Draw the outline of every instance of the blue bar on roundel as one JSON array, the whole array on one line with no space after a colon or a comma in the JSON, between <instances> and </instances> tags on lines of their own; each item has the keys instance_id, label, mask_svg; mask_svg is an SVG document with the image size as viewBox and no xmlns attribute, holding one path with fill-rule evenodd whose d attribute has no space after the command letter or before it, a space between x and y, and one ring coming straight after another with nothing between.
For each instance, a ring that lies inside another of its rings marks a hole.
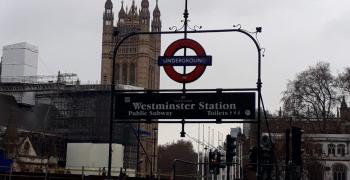
<instances>
[{"instance_id":1,"label":"blue bar on roundel","mask_svg":"<svg viewBox=\"0 0 350 180\"><path fill-rule=\"evenodd\" d=\"M171 57L159 56L158 61L158 65L161 66L171 65L172 66L193 66L202 65L211 66L212 64L212 56L173 56Z\"/></svg>"}]
</instances>

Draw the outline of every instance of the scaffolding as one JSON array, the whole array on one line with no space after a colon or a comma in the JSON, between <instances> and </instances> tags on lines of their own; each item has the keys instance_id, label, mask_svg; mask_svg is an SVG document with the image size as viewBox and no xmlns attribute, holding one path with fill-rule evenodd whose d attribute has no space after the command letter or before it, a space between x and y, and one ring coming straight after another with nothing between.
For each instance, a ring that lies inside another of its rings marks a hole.
<instances>
[{"instance_id":1,"label":"scaffolding","mask_svg":"<svg viewBox=\"0 0 350 180\"><path fill-rule=\"evenodd\" d=\"M15 95L31 92L35 93L35 105L29 108L35 109L35 107L44 104L48 106L47 111L43 113L45 117L37 117L44 120L41 125L44 128L43 131L64 137L69 142L81 142L104 143L108 143L108 136L110 101L110 85L104 85L94 84L82 85L76 81L71 81L67 84L63 77L62 81L42 83L0 83L0 93ZM114 124L113 143L124 144L124 168L128 168L135 169L137 162L137 138L133 132L136 128L136 125L120 124ZM136 87L125 85L116 85L116 89L141 89ZM34 115L37 116L44 116L42 115Z\"/></svg>"},{"instance_id":2,"label":"scaffolding","mask_svg":"<svg viewBox=\"0 0 350 180\"><path fill-rule=\"evenodd\" d=\"M1 76L1 82L4 83L12 83L31 84L42 84L59 83L73 85L71 84L75 84L80 81L79 80L77 74L73 73L62 73L59 71L57 75L46 75L26 76Z\"/></svg>"}]
</instances>

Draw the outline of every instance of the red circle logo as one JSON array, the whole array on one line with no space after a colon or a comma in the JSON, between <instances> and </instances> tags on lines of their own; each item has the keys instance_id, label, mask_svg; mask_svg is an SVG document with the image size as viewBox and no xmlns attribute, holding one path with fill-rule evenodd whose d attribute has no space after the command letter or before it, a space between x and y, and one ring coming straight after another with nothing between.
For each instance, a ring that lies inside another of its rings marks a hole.
<instances>
[{"instance_id":1,"label":"red circle logo","mask_svg":"<svg viewBox=\"0 0 350 180\"><path fill-rule=\"evenodd\" d=\"M198 79L204 72L206 68L206 65L196 65L195 69L189 73L185 74L181 74L176 71L173 66L169 65L164 66L164 68L167 75L173 80L180 83L189 83L194 81ZM198 56L206 56L206 54L204 48L197 42L191 39L179 39L171 44L166 50L164 54L165 57L171 57L179 50L183 48L189 48L193 50L196 54Z\"/></svg>"}]
</instances>

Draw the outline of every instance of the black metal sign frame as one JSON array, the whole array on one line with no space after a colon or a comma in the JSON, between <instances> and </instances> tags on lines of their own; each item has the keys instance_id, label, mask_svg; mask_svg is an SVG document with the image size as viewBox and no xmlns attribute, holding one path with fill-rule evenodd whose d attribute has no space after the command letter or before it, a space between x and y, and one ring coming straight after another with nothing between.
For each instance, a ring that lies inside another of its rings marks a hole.
<instances>
[{"instance_id":1,"label":"black metal sign frame","mask_svg":"<svg viewBox=\"0 0 350 180\"><path fill-rule=\"evenodd\" d=\"M257 77L256 88L248 88L236 89L233 91L253 91L257 92L257 115L256 120L229 121L222 122L224 123L257 123L257 145L260 145L261 129L261 90L262 86L261 75L261 55L263 50L260 46L259 42L255 36L261 32L261 27L257 27L255 32L250 32L246 30L242 29L240 25L235 26L231 29L225 29L203 30L192 29L192 31L187 31L188 23L187 19L189 14L187 8L187 0L185 2L184 23L183 27L185 27L183 31L177 29L174 31L145 32L132 32L124 35L120 41L115 44L113 49L112 70L111 74L112 74L111 90L110 113L109 144L108 165L108 177L111 178L112 151L112 145L113 123L146 123L141 120L136 121L124 120L115 120L114 116L115 102L115 94L123 91L116 91L115 69L116 63L116 56L119 48L125 41L131 37L138 35L146 35L175 34L184 34L186 40L187 38L187 34L198 33L215 33L236 32L240 33L246 36L253 41L257 51ZM257 157L257 179L260 180L261 179L260 164L260 148L258 148ZM173 123L181 123L184 130L184 123L193 123L190 121L186 121L183 119L179 121L170 121ZM145 121L151 123L169 123L168 121L160 120L151 120ZM216 120L214 121L197 121L194 123L221 123ZM185 88L185 82L183 85L182 94L191 91ZM153 90L152 91L165 92L168 90ZM184 74L186 74L186 66L184 66ZM127 90L123 92L134 92L131 90ZM183 55L186 56L186 47Z\"/></svg>"}]
</instances>

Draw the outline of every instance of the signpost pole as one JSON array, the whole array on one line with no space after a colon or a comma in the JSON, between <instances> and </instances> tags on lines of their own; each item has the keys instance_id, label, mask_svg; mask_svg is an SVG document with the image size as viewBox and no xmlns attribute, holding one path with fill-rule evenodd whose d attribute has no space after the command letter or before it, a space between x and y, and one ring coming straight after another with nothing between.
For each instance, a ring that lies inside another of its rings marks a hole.
<instances>
[{"instance_id":1,"label":"signpost pole","mask_svg":"<svg viewBox=\"0 0 350 180\"><path fill-rule=\"evenodd\" d=\"M189 15L187 7L188 7L187 4L188 4L187 0L185 0L185 9L183 14L184 20L184 39L187 39L187 33L188 19L188 15ZM182 130L180 134L180 137L185 137L185 119L182 119ZM187 83L183 82L183 92L185 95L186 91L186 84ZM183 66L183 73L185 76L186 72L186 66ZM184 55L186 58L187 52L187 48L184 48Z\"/></svg>"},{"instance_id":2,"label":"signpost pole","mask_svg":"<svg viewBox=\"0 0 350 180\"><path fill-rule=\"evenodd\" d=\"M257 179L260 180L261 178L261 166L260 168L261 162L261 153L260 146L261 128L261 90L262 86L261 77L261 50L259 46L255 40L254 42L258 49L258 77L257 81L258 97L258 122L257 127L258 125L257 132L257 143L258 147L257 152ZM256 28L257 32L261 32L261 28Z\"/></svg>"}]
</instances>

